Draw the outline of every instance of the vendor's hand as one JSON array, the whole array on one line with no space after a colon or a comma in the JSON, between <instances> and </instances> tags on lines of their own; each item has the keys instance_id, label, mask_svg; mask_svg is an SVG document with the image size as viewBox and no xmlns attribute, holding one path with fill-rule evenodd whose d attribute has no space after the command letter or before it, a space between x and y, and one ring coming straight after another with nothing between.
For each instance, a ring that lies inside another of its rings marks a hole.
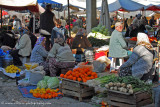
<instances>
[{"instance_id":1,"label":"vendor's hand","mask_svg":"<svg viewBox=\"0 0 160 107\"><path fill-rule=\"evenodd\" d=\"M133 52L133 48L129 48L131 49L129 50Z\"/></svg>"},{"instance_id":2,"label":"vendor's hand","mask_svg":"<svg viewBox=\"0 0 160 107\"><path fill-rule=\"evenodd\" d=\"M120 69L121 68L117 69L117 73L119 74L120 73Z\"/></svg>"},{"instance_id":3,"label":"vendor's hand","mask_svg":"<svg viewBox=\"0 0 160 107\"><path fill-rule=\"evenodd\" d=\"M16 48L12 48L12 50L16 50Z\"/></svg>"}]
</instances>

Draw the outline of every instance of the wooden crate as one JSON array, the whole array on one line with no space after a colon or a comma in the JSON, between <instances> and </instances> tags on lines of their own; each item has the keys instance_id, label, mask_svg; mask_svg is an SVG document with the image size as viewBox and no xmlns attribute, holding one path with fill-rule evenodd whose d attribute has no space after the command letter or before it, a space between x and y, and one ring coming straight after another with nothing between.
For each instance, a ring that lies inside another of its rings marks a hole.
<instances>
[{"instance_id":1,"label":"wooden crate","mask_svg":"<svg viewBox=\"0 0 160 107\"><path fill-rule=\"evenodd\" d=\"M149 94L146 92L138 92L131 95L132 94L126 94L119 92L117 92L109 90L108 92L107 101L109 105L111 105L121 107L139 107L147 105L152 103L151 94Z\"/></svg>"},{"instance_id":2,"label":"wooden crate","mask_svg":"<svg viewBox=\"0 0 160 107\"><path fill-rule=\"evenodd\" d=\"M89 86L85 84L80 82L67 79L61 78L60 78L62 82L60 86L60 89L64 95L67 95L77 97L78 97L80 102L81 101L83 100L81 99L89 96L93 96L95 94L94 87L89 87Z\"/></svg>"}]
</instances>

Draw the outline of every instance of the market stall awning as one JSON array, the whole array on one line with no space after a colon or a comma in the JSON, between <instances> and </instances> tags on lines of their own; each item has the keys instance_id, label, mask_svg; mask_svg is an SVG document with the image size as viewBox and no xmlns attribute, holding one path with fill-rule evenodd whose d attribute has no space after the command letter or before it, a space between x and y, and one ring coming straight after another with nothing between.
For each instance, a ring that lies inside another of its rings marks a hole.
<instances>
[{"instance_id":1,"label":"market stall awning","mask_svg":"<svg viewBox=\"0 0 160 107\"><path fill-rule=\"evenodd\" d=\"M3 10L2 12L2 16L7 15L8 15L8 12Z\"/></svg>"},{"instance_id":2,"label":"market stall awning","mask_svg":"<svg viewBox=\"0 0 160 107\"><path fill-rule=\"evenodd\" d=\"M29 10L33 12L38 12L39 11L38 7L37 0L0 0L0 8L3 8L11 10Z\"/></svg>"},{"instance_id":3,"label":"market stall awning","mask_svg":"<svg viewBox=\"0 0 160 107\"><path fill-rule=\"evenodd\" d=\"M109 5L109 11L111 12L116 11L120 9L123 9L127 11L135 11L143 9L144 5L138 3L132 0L116 0L110 4Z\"/></svg>"},{"instance_id":4,"label":"market stall awning","mask_svg":"<svg viewBox=\"0 0 160 107\"><path fill-rule=\"evenodd\" d=\"M52 9L56 10L57 11L62 11L63 9L63 4L50 0L37 0L38 3L42 3L41 7L42 6L44 9L46 5L47 4L51 4L52 5Z\"/></svg>"},{"instance_id":5,"label":"market stall awning","mask_svg":"<svg viewBox=\"0 0 160 107\"><path fill-rule=\"evenodd\" d=\"M160 11L160 5L155 5L151 4L149 5L144 8L145 10L156 11Z\"/></svg>"}]
</instances>

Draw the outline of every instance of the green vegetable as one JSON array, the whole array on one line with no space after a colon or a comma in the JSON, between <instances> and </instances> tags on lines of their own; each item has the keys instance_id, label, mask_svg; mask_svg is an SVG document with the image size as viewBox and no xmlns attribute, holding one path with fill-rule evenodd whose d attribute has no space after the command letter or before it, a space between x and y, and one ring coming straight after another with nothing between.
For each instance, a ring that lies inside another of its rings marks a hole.
<instances>
[{"instance_id":1,"label":"green vegetable","mask_svg":"<svg viewBox=\"0 0 160 107\"><path fill-rule=\"evenodd\" d=\"M42 80L37 83L37 87L42 88L47 88L47 82L44 80Z\"/></svg>"},{"instance_id":2,"label":"green vegetable","mask_svg":"<svg viewBox=\"0 0 160 107\"><path fill-rule=\"evenodd\" d=\"M129 85L127 86L129 89L133 89L133 92L144 91L148 91L146 92L151 93L152 87L152 85L146 83L138 78L133 77L131 76L121 77L117 77L114 75L109 75L99 78L95 79L99 81L100 81L100 85L103 87L106 85L104 84L108 84L110 86L109 82L110 83L118 83L118 86L120 81L121 85L121 86L126 87L126 85Z\"/></svg>"},{"instance_id":3,"label":"green vegetable","mask_svg":"<svg viewBox=\"0 0 160 107\"><path fill-rule=\"evenodd\" d=\"M44 76L43 80L45 80L46 82L52 77L46 76Z\"/></svg>"},{"instance_id":4,"label":"green vegetable","mask_svg":"<svg viewBox=\"0 0 160 107\"><path fill-rule=\"evenodd\" d=\"M98 47L106 45L109 45L109 42L107 42L104 40L97 39L93 37L89 37L88 39L92 45L93 46L97 47L98 45Z\"/></svg>"},{"instance_id":5,"label":"green vegetable","mask_svg":"<svg viewBox=\"0 0 160 107\"><path fill-rule=\"evenodd\" d=\"M47 82L48 88L57 88L59 85L59 79L55 77L51 77Z\"/></svg>"},{"instance_id":6,"label":"green vegetable","mask_svg":"<svg viewBox=\"0 0 160 107\"><path fill-rule=\"evenodd\" d=\"M91 32L92 30L92 33L100 33L106 36L109 36L110 35L110 31L109 33L108 29L106 29L106 27L101 25L97 25L99 26L92 28Z\"/></svg>"}]
</instances>

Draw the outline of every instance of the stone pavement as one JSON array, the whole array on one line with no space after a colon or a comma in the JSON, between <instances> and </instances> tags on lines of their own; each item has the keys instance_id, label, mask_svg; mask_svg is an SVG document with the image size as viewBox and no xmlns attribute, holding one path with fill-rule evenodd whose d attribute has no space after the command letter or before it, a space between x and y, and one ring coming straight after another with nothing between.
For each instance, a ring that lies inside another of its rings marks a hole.
<instances>
[{"instance_id":1,"label":"stone pavement","mask_svg":"<svg viewBox=\"0 0 160 107\"><path fill-rule=\"evenodd\" d=\"M20 92L16 85L15 79L10 79L2 74L1 72L0 75L0 107L33 107L31 106L36 107L95 107L95 105L90 104L89 101L84 102L80 102L77 100L71 97L64 97L60 99L53 99L41 100L29 98L24 98Z\"/></svg>"},{"instance_id":2,"label":"stone pavement","mask_svg":"<svg viewBox=\"0 0 160 107\"><path fill-rule=\"evenodd\" d=\"M89 99L84 100L84 102L80 102L72 97L64 97L60 99L51 99L43 100L28 98L24 98L18 88L16 84L16 83L15 79L7 78L9 77L5 76L0 70L0 107L97 107L97 105L92 105ZM106 73L99 73L99 75L106 75L109 73L104 72ZM145 107L154 107L154 104L150 104L152 105L144 106Z\"/></svg>"}]
</instances>

